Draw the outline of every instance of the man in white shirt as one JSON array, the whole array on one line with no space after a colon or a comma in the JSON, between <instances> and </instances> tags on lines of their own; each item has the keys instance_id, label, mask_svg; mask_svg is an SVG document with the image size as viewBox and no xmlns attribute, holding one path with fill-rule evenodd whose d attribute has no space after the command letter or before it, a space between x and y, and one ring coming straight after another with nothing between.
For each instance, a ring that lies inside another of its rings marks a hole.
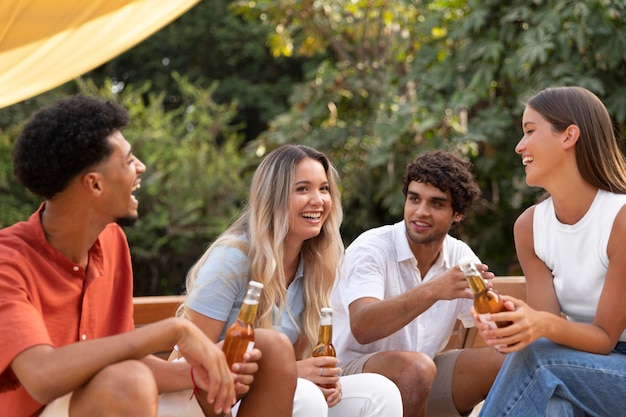
<instances>
[{"instance_id":1,"label":"man in white shirt","mask_svg":"<svg viewBox=\"0 0 626 417\"><path fill-rule=\"evenodd\" d=\"M469 164L449 152L433 151L420 156L408 165L403 181L405 200L403 221L364 232L348 247L341 273L332 296L334 335L334 345L344 374L367 372L379 373L394 381L401 391L405 417L430 416L456 416L469 414L475 405L485 398L505 357L492 348L477 348L440 352L446 345L458 317L467 328L474 324L471 314L472 296L465 278L458 265L460 258L469 255L478 259L469 246L448 234L451 227L461 221L480 192ZM477 263L478 268L486 279L494 277L485 264Z\"/></svg>"}]
</instances>

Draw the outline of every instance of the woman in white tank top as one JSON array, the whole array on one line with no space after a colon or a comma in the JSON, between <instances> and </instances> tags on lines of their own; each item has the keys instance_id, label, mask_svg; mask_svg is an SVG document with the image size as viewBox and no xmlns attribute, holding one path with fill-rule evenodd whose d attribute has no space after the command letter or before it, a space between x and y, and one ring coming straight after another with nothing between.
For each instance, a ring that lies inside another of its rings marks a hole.
<instances>
[{"instance_id":1,"label":"woman in white tank top","mask_svg":"<svg viewBox=\"0 0 626 417\"><path fill-rule=\"evenodd\" d=\"M481 416L626 416L626 309L623 304L626 288L626 163L615 136L610 115L599 99L590 91L577 87L556 87L541 91L527 102L522 121L523 136L515 148L525 167L527 185L545 189L550 196L522 213L516 222L514 232L517 255L527 281L527 301L505 296L508 311L493 316L495 321L513 321L511 326L494 330L476 323L487 343L509 354L482 409Z\"/></svg>"}]
</instances>

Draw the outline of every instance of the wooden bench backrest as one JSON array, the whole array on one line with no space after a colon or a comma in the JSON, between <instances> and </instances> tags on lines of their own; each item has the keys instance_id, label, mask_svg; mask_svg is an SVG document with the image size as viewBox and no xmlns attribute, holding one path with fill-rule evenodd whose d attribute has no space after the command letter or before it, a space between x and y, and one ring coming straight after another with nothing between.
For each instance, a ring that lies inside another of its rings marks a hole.
<instances>
[{"instance_id":1,"label":"wooden bench backrest","mask_svg":"<svg viewBox=\"0 0 626 417\"><path fill-rule=\"evenodd\" d=\"M182 302L185 296L179 295L171 296L156 296L134 297L134 319L136 327L174 316L177 308ZM503 276L492 279L493 287L499 294L510 295L525 301L526 299L526 283L524 276ZM466 329L462 326L461 322L457 321L455 328L446 349L460 348L485 345L481 337L477 335L476 329L472 328Z\"/></svg>"},{"instance_id":2,"label":"wooden bench backrest","mask_svg":"<svg viewBox=\"0 0 626 417\"><path fill-rule=\"evenodd\" d=\"M179 295L174 295L172 296L154 296L134 297L133 301L134 305L134 318L135 326L138 327L174 316L178 307L182 302L185 296Z\"/></svg>"}]
</instances>

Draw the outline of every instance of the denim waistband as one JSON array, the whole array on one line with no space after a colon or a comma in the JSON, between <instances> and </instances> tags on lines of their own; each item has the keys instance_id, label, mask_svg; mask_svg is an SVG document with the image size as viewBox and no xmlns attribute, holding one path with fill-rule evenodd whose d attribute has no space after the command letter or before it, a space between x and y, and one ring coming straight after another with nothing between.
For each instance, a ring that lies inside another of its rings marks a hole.
<instances>
[{"instance_id":1,"label":"denim waistband","mask_svg":"<svg viewBox=\"0 0 626 417\"><path fill-rule=\"evenodd\" d=\"M613 351L614 352L625 354L626 354L626 342L618 342L614 348Z\"/></svg>"}]
</instances>

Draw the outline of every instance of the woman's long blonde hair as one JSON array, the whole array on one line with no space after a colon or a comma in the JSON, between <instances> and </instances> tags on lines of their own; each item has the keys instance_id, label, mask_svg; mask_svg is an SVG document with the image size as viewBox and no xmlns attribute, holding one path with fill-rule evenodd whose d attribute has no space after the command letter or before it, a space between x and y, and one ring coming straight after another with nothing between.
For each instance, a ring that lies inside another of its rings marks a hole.
<instances>
[{"instance_id":1,"label":"woman's long blonde hair","mask_svg":"<svg viewBox=\"0 0 626 417\"><path fill-rule=\"evenodd\" d=\"M324 154L312 148L302 145L283 145L267 155L256 170L251 183L248 202L242 214L209 248L188 272L186 280L187 295L193 292L199 270L215 246L233 246L247 254L250 262L249 278L264 284L255 325L262 328L269 328L280 319L273 316L273 306L286 306L286 279L283 267L283 242L289 230L290 198L295 188L295 169L297 164L305 158L311 158L321 163L328 177L332 207L319 235L305 241L301 250L304 266L304 292L305 306L301 317L294 318L296 322L303 322L300 331L310 348L317 342L320 308L329 306L330 294L344 249L340 233L342 213L337 171ZM184 314L184 303L178 314Z\"/></svg>"}]
</instances>

